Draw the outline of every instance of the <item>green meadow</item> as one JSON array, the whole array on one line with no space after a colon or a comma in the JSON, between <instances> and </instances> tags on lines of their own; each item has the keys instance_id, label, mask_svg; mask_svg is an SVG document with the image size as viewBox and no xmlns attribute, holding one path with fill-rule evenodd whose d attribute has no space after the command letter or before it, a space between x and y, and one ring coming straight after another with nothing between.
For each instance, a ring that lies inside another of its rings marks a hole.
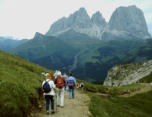
<instances>
[{"instance_id":1,"label":"green meadow","mask_svg":"<svg viewBox=\"0 0 152 117\"><path fill-rule=\"evenodd\" d=\"M41 96L42 94L41 84L44 78L41 74L41 72L48 72L52 73L52 71L46 69L35 64L33 64L25 60L15 56L11 55L8 54L1 51L0 52L0 117L26 117L30 112L30 108L31 110L32 106L37 106L40 98L40 94Z\"/></svg>"},{"instance_id":2,"label":"green meadow","mask_svg":"<svg viewBox=\"0 0 152 117\"><path fill-rule=\"evenodd\" d=\"M106 97L97 95L90 93L89 94L89 95L91 99L90 110L93 116L94 117L151 117L152 113L151 109L152 105L152 100L151 102L152 96L152 91L149 92L140 94L130 97L124 97L112 96Z\"/></svg>"},{"instance_id":3,"label":"green meadow","mask_svg":"<svg viewBox=\"0 0 152 117\"><path fill-rule=\"evenodd\" d=\"M117 87L110 87L99 85L85 83L85 90L86 92L89 96L91 100L89 108L91 113L93 117L151 117L152 113L151 109L152 105L152 87L150 91L142 93L136 94L133 96L129 96L130 94L140 90L146 86L142 83L138 83L125 86ZM145 83L149 77L145 77L144 80ZM129 95L125 97L122 96L125 94ZM152 77L151 76L151 80L148 81L152 81ZM149 83L146 85L150 85ZM128 91L130 92L127 92Z\"/></svg>"},{"instance_id":4,"label":"green meadow","mask_svg":"<svg viewBox=\"0 0 152 117\"><path fill-rule=\"evenodd\" d=\"M37 107L39 104L39 102L43 96L42 95L42 91L41 84L42 82L45 78L41 74L41 72L47 72L52 73L54 72L44 68L20 58L0 51L0 117L27 117L30 112L32 107ZM89 107L90 111L91 112L93 117L151 117L152 113L151 109L152 105L152 91L142 93L134 95L135 96L122 97L122 95L126 94L133 93L140 90L145 87L144 83L148 83L152 81L152 74L149 75L144 78L138 83L133 84L125 86L117 87L112 87L92 84L84 81L84 93L88 94L91 100ZM83 82L82 81L77 79L77 83Z\"/></svg>"}]
</instances>

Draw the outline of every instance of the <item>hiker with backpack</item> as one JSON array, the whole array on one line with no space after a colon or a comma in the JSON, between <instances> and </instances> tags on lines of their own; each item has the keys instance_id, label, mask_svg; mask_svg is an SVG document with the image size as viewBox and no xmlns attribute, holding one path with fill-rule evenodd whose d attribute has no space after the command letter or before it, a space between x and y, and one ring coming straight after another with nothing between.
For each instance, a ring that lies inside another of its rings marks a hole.
<instances>
[{"instance_id":1,"label":"hiker with backpack","mask_svg":"<svg viewBox=\"0 0 152 117\"><path fill-rule=\"evenodd\" d=\"M70 72L70 75L68 79L67 78L66 82L69 88L69 98L72 99L73 98L74 100L75 94L75 90L74 92L75 89L74 88L76 84L76 81L75 76L74 78Z\"/></svg>"},{"instance_id":2,"label":"hiker with backpack","mask_svg":"<svg viewBox=\"0 0 152 117\"><path fill-rule=\"evenodd\" d=\"M59 108L59 106L63 108L64 106L64 88L66 85L65 79L61 77L61 72L58 72L57 77L55 80L56 87L57 89L56 88L57 100L57 105Z\"/></svg>"},{"instance_id":3,"label":"hiker with backpack","mask_svg":"<svg viewBox=\"0 0 152 117\"><path fill-rule=\"evenodd\" d=\"M51 112L52 114L55 113L54 108L55 107L54 104L55 103L54 100L55 93L56 89L55 85L52 79L52 74L47 73L46 78L46 79L47 80L43 81L42 86L44 93L44 95L46 103L46 114L50 114L50 99L51 101L51 109L52 111Z\"/></svg>"}]
</instances>

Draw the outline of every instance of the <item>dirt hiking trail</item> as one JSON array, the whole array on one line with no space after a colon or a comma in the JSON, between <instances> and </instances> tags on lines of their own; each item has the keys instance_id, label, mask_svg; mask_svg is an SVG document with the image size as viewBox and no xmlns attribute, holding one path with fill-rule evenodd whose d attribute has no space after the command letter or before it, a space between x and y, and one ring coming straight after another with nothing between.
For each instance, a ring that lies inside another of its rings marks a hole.
<instances>
[{"instance_id":1,"label":"dirt hiking trail","mask_svg":"<svg viewBox=\"0 0 152 117\"><path fill-rule=\"evenodd\" d=\"M134 92L132 92L128 94L121 95L121 97L129 97L133 96L137 94L144 93L152 90L152 85L151 87L149 83L140 83L142 84L142 88L141 89Z\"/></svg>"},{"instance_id":2,"label":"dirt hiking trail","mask_svg":"<svg viewBox=\"0 0 152 117\"><path fill-rule=\"evenodd\" d=\"M68 92L65 92L64 103L64 108L58 107L57 108L57 112L54 114L52 114L46 115L45 105L45 101L43 101L41 112L40 110L36 110L31 113L30 117L50 117L48 116L53 117L89 117L91 115L89 111L89 107L90 99L87 94L84 94L83 92L76 90L75 93L75 99L69 99ZM55 111L56 109L56 96L55 98Z\"/></svg>"},{"instance_id":3,"label":"dirt hiking trail","mask_svg":"<svg viewBox=\"0 0 152 117\"><path fill-rule=\"evenodd\" d=\"M119 95L117 96L122 97L130 97L136 95L136 94L145 93L152 90L152 86L148 83L139 83L142 85L142 89L141 87L140 89L133 92L129 92L125 94ZM103 93L96 93L97 95L101 95L105 97L108 97L110 95Z\"/></svg>"}]
</instances>

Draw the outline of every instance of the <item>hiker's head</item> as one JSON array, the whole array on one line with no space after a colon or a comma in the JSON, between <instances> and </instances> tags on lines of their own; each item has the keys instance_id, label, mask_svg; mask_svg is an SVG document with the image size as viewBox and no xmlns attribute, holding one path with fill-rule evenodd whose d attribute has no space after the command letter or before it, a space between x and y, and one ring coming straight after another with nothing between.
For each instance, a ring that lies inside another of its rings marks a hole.
<instances>
[{"instance_id":1,"label":"hiker's head","mask_svg":"<svg viewBox=\"0 0 152 117\"><path fill-rule=\"evenodd\" d=\"M69 76L72 76L72 73L70 73Z\"/></svg>"},{"instance_id":2,"label":"hiker's head","mask_svg":"<svg viewBox=\"0 0 152 117\"><path fill-rule=\"evenodd\" d=\"M52 74L48 73L47 72L46 78L51 79L52 78Z\"/></svg>"},{"instance_id":3,"label":"hiker's head","mask_svg":"<svg viewBox=\"0 0 152 117\"><path fill-rule=\"evenodd\" d=\"M61 77L62 75L60 71L59 71L56 73L57 77Z\"/></svg>"}]
</instances>

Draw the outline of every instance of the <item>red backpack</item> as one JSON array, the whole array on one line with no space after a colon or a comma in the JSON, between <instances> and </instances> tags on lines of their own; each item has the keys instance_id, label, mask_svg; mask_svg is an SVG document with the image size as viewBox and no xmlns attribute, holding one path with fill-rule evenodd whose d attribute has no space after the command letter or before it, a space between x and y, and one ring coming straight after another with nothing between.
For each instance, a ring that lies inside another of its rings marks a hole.
<instances>
[{"instance_id":1,"label":"red backpack","mask_svg":"<svg viewBox=\"0 0 152 117\"><path fill-rule=\"evenodd\" d=\"M59 88L63 88L65 84L65 80L63 78L59 77L55 80L56 87Z\"/></svg>"}]
</instances>

